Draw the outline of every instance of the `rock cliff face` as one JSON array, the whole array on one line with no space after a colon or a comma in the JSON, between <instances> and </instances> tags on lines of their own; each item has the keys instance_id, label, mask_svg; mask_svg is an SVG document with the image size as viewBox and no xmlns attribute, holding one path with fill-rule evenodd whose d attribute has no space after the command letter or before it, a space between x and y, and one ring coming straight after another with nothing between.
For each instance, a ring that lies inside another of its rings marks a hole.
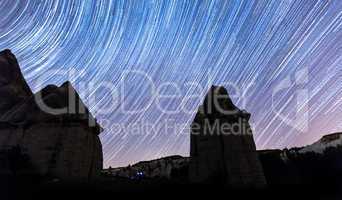
<instances>
[{"instance_id":1,"label":"rock cliff face","mask_svg":"<svg viewBox=\"0 0 342 200\"><path fill-rule=\"evenodd\" d=\"M0 104L0 122L1 120L2 116L14 106L18 103L22 101L26 98L32 95L32 93L29 87L25 81L22 75L17 61L14 55L9 50L5 50L0 53L0 72L1 70L0 79L0 95L1 99Z\"/></svg>"},{"instance_id":2,"label":"rock cliff face","mask_svg":"<svg viewBox=\"0 0 342 200\"><path fill-rule=\"evenodd\" d=\"M262 167L257 155L256 148L251 130L248 122L250 114L237 108L232 102L228 95L227 91L222 87L213 86L205 98L204 103L200 108L191 126L191 142L189 175L190 181L200 183L216 183L238 188L243 187L262 187L266 185L266 181L264 176Z\"/></svg>"},{"instance_id":3,"label":"rock cliff face","mask_svg":"<svg viewBox=\"0 0 342 200\"><path fill-rule=\"evenodd\" d=\"M0 114L1 118L0 123L0 151L7 152L11 149L18 148L29 157L29 161L36 173L43 176L55 177L60 179L71 180L87 180L96 177L102 169L102 148L99 136L101 129L89 112L70 83L66 83L59 87L55 86L48 86L36 94L32 94L21 73L20 69L14 56L9 50L0 53L0 69L6 73L0 73L0 87L1 99ZM7 156L7 163L12 161ZM6 159L3 152L2 159Z\"/></svg>"}]
</instances>

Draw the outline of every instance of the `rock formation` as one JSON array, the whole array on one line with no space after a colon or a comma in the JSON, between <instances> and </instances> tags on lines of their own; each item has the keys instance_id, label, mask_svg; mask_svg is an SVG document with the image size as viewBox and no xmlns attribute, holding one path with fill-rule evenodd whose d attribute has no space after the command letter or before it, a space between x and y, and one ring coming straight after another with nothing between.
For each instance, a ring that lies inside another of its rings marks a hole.
<instances>
[{"instance_id":1,"label":"rock formation","mask_svg":"<svg viewBox=\"0 0 342 200\"><path fill-rule=\"evenodd\" d=\"M0 69L1 73L0 78L0 95L1 99L0 104L0 122L1 120L1 116L5 113L15 105L26 98L33 95L29 87L25 81L22 75L16 59L14 55L8 50L3 50L5 51L0 52Z\"/></svg>"},{"instance_id":2,"label":"rock formation","mask_svg":"<svg viewBox=\"0 0 342 200\"><path fill-rule=\"evenodd\" d=\"M0 53L0 68L2 72L0 75L0 93L1 97L0 112L0 152L6 152L14 148L20 148L29 158L34 170L40 175L58 178L68 180L87 180L96 177L102 169L102 148L99 136L101 129L82 102L74 88L68 82L59 87L55 86L48 86L36 94L32 94L20 71L18 64L15 57L8 49Z\"/></svg>"},{"instance_id":3,"label":"rock formation","mask_svg":"<svg viewBox=\"0 0 342 200\"><path fill-rule=\"evenodd\" d=\"M220 184L235 188L258 187L262 187L266 185L266 181L264 176L262 167L258 157L252 133L248 122L250 114L237 108L230 99L225 88L221 87L213 86L205 98L204 103L200 108L191 126L191 142L189 176L190 182L201 183L211 183Z\"/></svg>"}]
</instances>

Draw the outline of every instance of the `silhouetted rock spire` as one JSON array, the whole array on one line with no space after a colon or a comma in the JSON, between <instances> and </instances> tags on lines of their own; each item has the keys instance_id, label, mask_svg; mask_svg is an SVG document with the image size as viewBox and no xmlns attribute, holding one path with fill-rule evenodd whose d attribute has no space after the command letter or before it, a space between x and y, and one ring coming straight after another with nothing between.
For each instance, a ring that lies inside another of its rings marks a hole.
<instances>
[{"instance_id":1,"label":"silhouetted rock spire","mask_svg":"<svg viewBox=\"0 0 342 200\"><path fill-rule=\"evenodd\" d=\"M261 187L267 184L264 176L262 167L259 161L251 129L248 122L250 114L237 108L233 103L228 94L225 88L221 87L213 86L209 91L191 126L191 142L189 176L191 182L223 184L232 187Z\"/></svg>"},{"instance_id":2,"label":"silhouetted rock spire","mask_svg":"<svg viewBox=\"0 0 342 200\"><path fill-rule=\"evenodd\" d=\"M14 147L20 148L23 152L29 156L30 161L36 172L43 176L49 176L64 179L88 179L96 177L102 169L102 146L98 136L102 130L96 122L95 118L91 115L70 82L65 83L59 87L50 85L35 94L32 93L22 75L15 57L8 49L0 53L0 69L3 73L0 74L0 95L1 100L0 109L0 151L5 151Z\"/></svg>"}]
</instances>

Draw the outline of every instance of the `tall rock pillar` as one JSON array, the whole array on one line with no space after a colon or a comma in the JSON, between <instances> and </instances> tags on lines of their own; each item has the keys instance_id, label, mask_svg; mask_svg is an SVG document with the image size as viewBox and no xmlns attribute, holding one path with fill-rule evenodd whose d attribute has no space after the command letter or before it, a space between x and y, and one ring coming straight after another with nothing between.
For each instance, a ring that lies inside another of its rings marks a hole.
<instances>
[{"instance_id":1,"label":"tall rock pillar","mask_svg":"<svg viewBox=\"0 0 342 200\"><path fill-rule=\"evenodd\" d=\"M191 126L191 142L189 176L190 181L196 183L208 183L224 185L234 188L261 187L265 186L266 182L262 167L258 157L251 129L249 123L250 114L237 108L231 100L225 88L221 87L213 86L208 93Z\"/></svg>"}]
</instances>

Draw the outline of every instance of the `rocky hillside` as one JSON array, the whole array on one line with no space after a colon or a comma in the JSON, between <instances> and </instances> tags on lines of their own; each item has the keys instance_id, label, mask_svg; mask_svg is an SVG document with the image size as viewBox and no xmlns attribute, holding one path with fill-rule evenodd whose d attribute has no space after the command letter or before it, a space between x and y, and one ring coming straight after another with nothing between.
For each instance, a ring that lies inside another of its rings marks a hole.
<instances>
[{"instance_id":1,"label":"rocky hillside","mask_svg":"<svg viewBox=\"0 0 342 200\"><path fill-rule=\"evenodd\" d=\"M332 148L337 148L342 147L342 133L334 133L336 134L327 135L323 137L318 141L311 145L305 147L299 150L299 153L309 153L311 152L323 154L329 149Z\"/></svg>"},{"instance_id":2,"label":"rocky hillside","mask_svg":"<svg viewBox=\"0 0 342 200\"><path fill-rule=\"evenodd\" d=\"M342 175L342 133L334 133L336 134L327 135L318 141L310 145L304 147L280 150L266 150L258 151L259 158L263 167L268 186L291 185L295 184L302 185L323 185L321 184L337 186L341 185ZM188 176L189 157L173 156L154 160L141 162L131 166L119 168L108 169L104 170L104 173L110 176L132 178L137 179L162 177L170 179L180 179L185 180Z\"/></svg>"},{"instance_id":3,"label":"rocky hillside","mask_svg":"<svg viewBox=\"0 0 342 200\"><path fill-rule=\"evenodd\" d=\"M110 176L120 177L133 179L154 178L178 179L182 178L183 179L187 177L189 161L189 158L184 157L180 156L171 156L168 157L147 161L140 162L131 166L124 167L120 168L111 168L103 170L103 173Z\"/></svg>"},{"instance_id":4,"label":"rocky hillside","mask_svg":"<svg viewBox=\"0 0 342 200\"><path fill-rule=\"evenodd\" d=\"M274 185L285 184L314 184L319 185L323 183L327 185L331 184L334 185L341 185L342 175L342 133L335 133L324 137L311 145L300 148L296 148L281 150L265 150L259 152L259 156L263 165L268 184Z\"/></svg>"}]
</instances>

